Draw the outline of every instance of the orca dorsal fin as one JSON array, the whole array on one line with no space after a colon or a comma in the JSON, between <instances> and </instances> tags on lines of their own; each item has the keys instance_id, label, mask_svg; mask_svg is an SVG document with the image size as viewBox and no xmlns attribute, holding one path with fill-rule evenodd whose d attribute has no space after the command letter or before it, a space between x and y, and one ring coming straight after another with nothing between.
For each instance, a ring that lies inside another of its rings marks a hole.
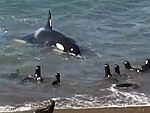
<instances>
[{"instance_id":1,"label":"orca dorsal fin","mask_svg":"<svg viewBox=\"0 0 150 113\"><path fill-rule=\"evenodd\" d=\"M51 15L51 11L49 10L47 23L46 24L45 28L52 30L52 24Z\"/></svg>"}]
</instances>

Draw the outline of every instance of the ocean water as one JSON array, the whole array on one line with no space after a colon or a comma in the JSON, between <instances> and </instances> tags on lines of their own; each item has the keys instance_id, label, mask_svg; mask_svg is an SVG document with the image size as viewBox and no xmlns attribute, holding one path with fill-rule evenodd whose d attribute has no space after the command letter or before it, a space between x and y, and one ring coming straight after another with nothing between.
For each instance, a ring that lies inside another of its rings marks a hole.
<instances>
[{"instance_id":1,"label":"ocean water","mask_svg":"<svg viewBox=\"0 0 150 113\"><path fill-rule=\"evenodd\" d=\"M139 74L132 72L127 72L124 68L123 61L128 60L135 66L141 66L147 58L150 58L150 30L150 1L148 0L70 0L63 0L59 1L53 0L26 0L22 1L18 0L0 0L0 107L1 111L25 110L47 105L50 99L56 100L56 108L83 108L107 106L113 106L117 105L121 106L132 105L146 105L150 104L150 89L149 91L150 79L149 72ZM48 48L36 47L35 45L23 44L13 41L15 39L32 32L41 27L45 26L49 8L52 13L52 23L54 29L61 32L75 40L81 49L82 58L78 58L57 52ZM121 72L126 74L130 77L126 82L134 83L138 84L139 88L121 89L116 89L113 84L105 80L104 79L104 63L108 63L111 67L112 74L114 71L113 64L119 64L121 68ZM29 83L21 84L19 79L33 73L36 65L41 65L42 71L42 75L46 80L46 82L41 84ZM58 71L61 75L61 84L57 87L51 86L51 82L54 80L54 76ZM20 70L20 76L17 78L9 78L9 74L16 72L16 68Z\"/></svg>"}]
</instances>

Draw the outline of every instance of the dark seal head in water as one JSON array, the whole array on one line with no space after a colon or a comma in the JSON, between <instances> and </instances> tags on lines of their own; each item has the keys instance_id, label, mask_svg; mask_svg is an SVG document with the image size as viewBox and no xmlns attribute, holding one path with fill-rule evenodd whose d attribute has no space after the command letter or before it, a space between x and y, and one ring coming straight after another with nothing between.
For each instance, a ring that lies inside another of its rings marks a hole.
<instances>
[{"instance_id":1,"label":"dark seal head in water","mask_svg":"<svg viewBox=\"0 0 150 113\"><path fill-rule=\"evenodd\" d=\"M148 72L146 71L150 70L150 59L146 59L145 64L143 65L139 68L133 68L129 62L127 61L124 62L125 69L129 70L130 71L134 71L139 73L140 72Z\"/></svg>"},{"instance_id":2,"label":"dark seal head in water","mask_svg":"<svg viewBox=\"0 0 150 113\"><path fill-rule=\"evenodd\" d=\"M51 100L50 101L50 105L49 105L45 108L36 110L34 113L53 113L55 105L55 101Z\"/></svg>"},{"instance_id":3,"label":"dark seal head in water","mask_svg":"<svg viewBox=\"0 0 150 113\"><path fill-rule=\"evenodd\" d=\"M145 64L141 66L140 70L141 69L142 70L138 72L146 72L150 70L150 59L146 59Z\"/></svg>"},{"instance_id":4,"label":"dark seal head in water","mask_svg":"<svg viewBox=\"0 0 150 113\"><path fill-rule=\"evenodd\" d=\"M130 63L128 62L130 61L124 61L124 65L126 70L138 72L142 72L142 69L138 68L136 68L132 67Z\"/></svg>"},{"instance_id":5,"label":"dark seal head in water","mask_svg":"<svg viewBox=\"0 0 150 113\"><path fill-rule=\"evenodd\" d=\"M36 31L30 34L24 36L20 39L26 41L28 43L41 45L40 46L54 47L62 51L76 56L76 55L80 55L80 50L76 43L73 39L68 37L61 33L52 29L52 26L51 13L49 9L49 14L47 22L45 27L44 28L40 28L36 30Z\"/></svg>"},{"instance_id":6,"label":"dark seal head in water","mask_svg":"<svg viewBox=\"0 0 150 113\"><path fill-rule=\"evenodd\" d=\"M60 74L58 73L57 72L55 76L56 80L55 79L52 83L53 86L55 86L59 84L60 84Z\"/></svg>"},{"instance_id":7,"label":"dark seal head in water","mask_svg":"<svg viewBox=\"0 0 150 113\"><path fill-rule=\"evenodd\" d=\"M115 72L115 76L116 76L123 79L128 78L128 76L126 74L120 73L120 69L119 65L115 64L114 66Z\"/></svg>"},{"instance_id":8,"label":"dark seal head in water","mask_svg":"<svg viewBox=\"0 0 150 113\"><path fill-rule=\"evenodd\" d=\"M39 83L43 82L44 80L41 76L41 68L38 64L38 66L36 66L35 71L35 75L34 76L35 78L38 82Z\"/></svg>"},{"instance_id":9,"label":"dark seal head in water","mask_svg":"<svg viewBox=\"0 0 150 113\"><path fill-rule=\"evenodd\" d=\"M110 67L108 64L105 64L104 69L105 67L105 79L109 81L110 82L114 83L118 83L119 81L115 76L111 74Z\"/></svg>"}]
</instances>

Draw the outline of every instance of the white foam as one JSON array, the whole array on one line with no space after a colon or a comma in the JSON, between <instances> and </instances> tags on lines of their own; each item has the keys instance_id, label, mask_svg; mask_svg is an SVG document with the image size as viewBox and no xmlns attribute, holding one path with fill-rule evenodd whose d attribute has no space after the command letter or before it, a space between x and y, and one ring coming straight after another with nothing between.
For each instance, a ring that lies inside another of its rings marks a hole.
<instances>
[{"instance_id":1,"label":"white foam","mask_svg":"<svg viewBox=\"0 0 150 113\"><path fill-rule=\"evenodd\" d=\"M74 96L70 97L64 97L52 98L51 100L57 101L56 102L56 109L69 109L67 108L76 109L81 109L98 108L116 107L133 107L146 106L150 106L150 96L143 93L138 92L134 91L128 92L124 91L120 91L120 90L115 88L115 84L113 84L110 88L106 88L106 90L111 92L111 94L106 96L94 96L94 97L90 95L86 94L75 94ZM0 107L0 111L5 112L20 111L24 111L34 109L41 107L46 106L50 103L50 100L45 100L47 101L37 102L30 102L26 103L21 106L21 105L16 107L10 106L2 106Z\"/></svg>"},{"instance_id":2,"label":"white foam","mask_svg":"<svg viewBox=\"0 0 150 113\"><path fill-rule=\"evenodd\" d=\"M150 104L150 96L146 95L146 94L134 91L129 92L123 91L121 91L117 89L115 89L115 84L113 84L112 87L111 87L107 90L112 91L113 95L120 98L118 98L120 102L121 101L124 101L128 104L132 105L133 103L133 105L136 104L142 104L140 105L146 104Z\"/></svg>"},{"instance_id":3,"label":"white foam","mask_svg":"<svg viewBox=\"0 0 150 113\"><path fill-rule=\"evenodd\" d=\"M76 56L74 53L68 53L69 55Z\"/></svg>"},{"instance_id":4,"label":"white foam","mask_svg":"<svg viewBox=\"0 0 150 113\"><path fill-rule=\"evenodd\" d=\"M16 108L12 106L0 106L0 112L12 112L23 111L27 111L33 109L30 107L20 107Z\"/></svg>"},{"instance_id":5,"label":"white foam","mask_svg":"<svg viewBox=\"0 0 150 113\"><path fill-rule=\"evenodd\" d=\"M119 90L114 88L115 85L111 85L113 86L105 90L108 90L112 92L112 94L105 96L94 97L86 94L75 95L74 97L62 98L54 98L54 100L59 102L56 107L59 108L64 109L68 108L79 109L96 108L113 107L128 107L145 106L149 106L150 104L150 96L147 95L143 93L133 91L131 92L119 91Z\"/></svg>"},{"instance_id":6,"label":"white foam","mask_svg":"<svg viewBox=\"0 0 150 113\"><path fill-rule=\"evenodd\" d=\"M56 54L65 54L65 52L57 48L52 49L58 53Z\"/></svg>"},{"instance_id":7,"label":"white foam","mask_svg":"<svg viewBox=\"0 0 150 113\"><path fill-rule=\"evenodd\" d=\"M27 42L23 40L18 39L14 39L14 41L24 44L28 43Z\"/></svg>"},{"instance_id":8,"label":"white foam","mask_svg":"<svg viewBox=\"0 0 150 113\"><path fill-rule=\"evenodd\" d=\"M67 108L76 109L82 109L99 108L117 107L137 107L146 106L150 106L149 96L146 95L142 93L130 93L118 91L118 90L112 87L107 89L111 91L114 93L107 96L99 97L94 97L87 94L76 94L72 97L62 97L54 98L50 99L56 101L56 104L55 109L69 109ZM33 110L39 108L49 105L50 101L50 100L45 100L47 101L37 102L32 102L26 103L21 106L21 105L17 107L9 106L1 106L0 109L1 112L9 112L24 111ZM124 103L120 104L119 101L124 101ZM127 102L131 101L134 103L129 103ZM138 101L138 103L133 101L134 100ZM146 103L144 102L145 100L146 102ZM132 98L127 98L130 97ZM123 94L123 98L122 96ZM121 95L121 99L120 97Z\"/></svg>"}]
</instances>

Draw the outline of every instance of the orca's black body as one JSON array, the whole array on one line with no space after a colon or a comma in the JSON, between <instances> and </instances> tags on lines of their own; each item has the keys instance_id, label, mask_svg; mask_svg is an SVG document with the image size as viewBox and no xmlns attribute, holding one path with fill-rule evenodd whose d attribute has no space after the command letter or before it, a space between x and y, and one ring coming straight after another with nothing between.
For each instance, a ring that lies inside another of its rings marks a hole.
<instances>
[{"instance_id":1,"label":"orca's black body","mask_svg":"<svg viewBox=\"0 0 150 113\"><path fill-rule=\"evenodd\" d=\"M44 28L40 28L34 32L30 34L26 35L21 38L21 40L25 40L27 43L36 44L41 45L39 46L43 46L52 47L53 46L62 51L73 55L80 55L80 50L76 43L73 39L68 37L61 33L52 29L51 17L51 13L49 10L49 16L45 27Z\"/></svg>"}]
</instances>

